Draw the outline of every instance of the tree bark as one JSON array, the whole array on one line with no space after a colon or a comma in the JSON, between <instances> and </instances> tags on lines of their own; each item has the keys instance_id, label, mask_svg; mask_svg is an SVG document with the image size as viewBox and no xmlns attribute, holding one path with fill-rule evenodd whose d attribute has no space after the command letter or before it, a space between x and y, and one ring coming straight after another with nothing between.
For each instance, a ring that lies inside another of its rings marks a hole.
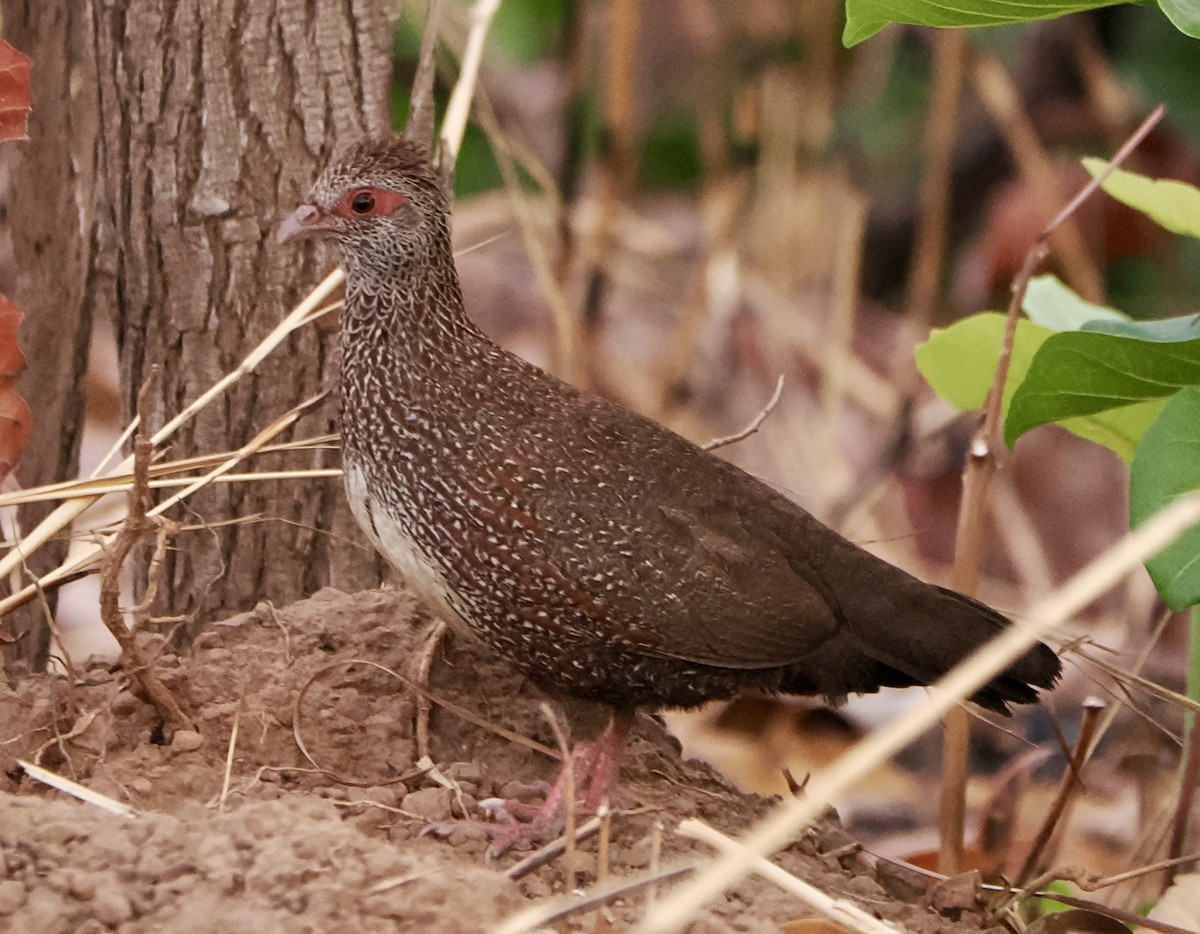
<instances>
[{"instance_id":1,"label":"tree bark","mask_svg":"<svg viewBox=\"0 0 1200 934\"><path fill-rule=\"evenodd\" d=\"M138 392L155 364L162 368L150 394L151 429L155 429L237 364L331 266L329 255L274 244L273 231L284 214L302 200L319 167L337 145L389 128L388 84L394 3L378 0L313 3L309 0L107 0L26 2L30 8L51 7L73 24L82 22L87 54L76 71L35 60L35 68L53 69L53 88L43 88L35 108L70 108L71 93L93 97L97 123L92 150L79 157L95 174L77 181L76 197L54 229L53 252L71 255L79 231L95 230L78 277L87 295L70 299L82 309L110 315L117 335L124 413L132 413ZM349 589L378 584L384 566L358 539L335 480L214 485L192 500L189 513L178 517L199 528L176 539L160 587L160 613L205 621L214 612L297 598L327 583ZM170 454L181 456L234 450L295 404L332 385L333 333L310 327L294 333L289 342L173 437ZM331 399L296 426L296 438L333 430L336 403ZM27 160L14 186L37 199L41 168ZM328 451L288 457L291 467L326 466L338 462ZM6 25L26 5L4 0ZM13 212L14 233L24 240L23 219ZM67 135L43 142L46 148L66 146ZM58 259L41 257L50 271Z\"/></svg>"},{"instance_id":2,"label":"tree bark","mask_svg":"<svg viewBox=\"0 0 1200 934\"><path fill-rule=\"evenodd\" d=\"M31 81L34 104L28 124L29 140L0 146L0 156L8 165L10 181L7 202L16 273L15 280L0 285L25 313L19 337L29 365L19 387L31 410L33 431L15 473L23 488L71 476L75 473L83 424L83 386L94 305L90 288L97 217L93 201L97 122L96 97L81 86L82 77L93 73L90 20L82 4L0 1L6 39L34 60ZM5 650L6 666L41 667L45 662L49 633L40 604L29 604L0 619L0 642L16 639ZM60 563L66 552L65 542L55 542L28 558L29 571L42 574ZM50 513L53 503L22 508L19 523L28 530Z\"/></svg>"}]
</instances>

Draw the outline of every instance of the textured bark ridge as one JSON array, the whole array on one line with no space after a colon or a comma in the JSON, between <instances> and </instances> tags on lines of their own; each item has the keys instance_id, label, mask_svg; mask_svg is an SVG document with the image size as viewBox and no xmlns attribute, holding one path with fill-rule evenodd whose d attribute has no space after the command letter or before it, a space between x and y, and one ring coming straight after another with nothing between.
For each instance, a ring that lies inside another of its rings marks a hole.
<instances>
[{"instance_id":1,"label":"textured bark ridge","mask_svg":"<svg viewBox=\"0 0 1200 934\"><path fill-rule=\"evenodd\" d=\"M73 71L47 60L61 84L41 90L36 111L71 108L73 97L93 99L97 125L90 150L84 138L77 163L89 170L60 212L53 235L66 242L80 234L93 248L70 265L69 320L83 311L82 338L73 341L76 380L91 311L111 315L117 334L126 414L154 363L163 368L152 394L151 417L158 426L239 362L332 262L327 253L277 248L271 235L287 205L296 203L318 166L338 144L388 126L387 90L394 5L377 0L314 4L305 0L134 0L93 0L69 6L81 64ZM196 499L189 521L212 528L181 537L171 555L161 611L170 615L249 606L263 599L286 600L331 582L350 589L378 582L382 566L369 550L360 549L334 480L220 485ZM332 335L308 328L175 437L172 453L178 456L235 449L292 405L330 385ZM333 398L297 428L302 437L334 427ZM41 143L63 164L67 145L77 145L69 131ZM293 466L333 465L337 456L325 451ZM16 182L32 199L45 186ZM225 519L259 519L218 526ZM66 416L55 427L76 424Z\"/></svg>"}]
</instances>

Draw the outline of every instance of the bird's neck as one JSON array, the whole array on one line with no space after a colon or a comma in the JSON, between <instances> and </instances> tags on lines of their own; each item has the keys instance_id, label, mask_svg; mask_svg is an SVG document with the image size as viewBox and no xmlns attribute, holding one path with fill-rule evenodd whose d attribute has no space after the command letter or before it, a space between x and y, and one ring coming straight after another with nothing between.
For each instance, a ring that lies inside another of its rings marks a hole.
<instances>
[{"instance_id":1,"label":"bird's neck","mask_svg":"<svg viewBox=\"0 0 1200 934\"><path fill-rule=\"evenodd\" d=\"M345 257L346 293L341 332L342 351L347 360L366 354L376 358L382 355L393 365L402 364L407 368L451 365L456 358L472 357L491 343L465 314L457 272L448 257L442 262L430 262L421 257L397 256L368 264L353 257Z\"/></svg>"}]
</instances>

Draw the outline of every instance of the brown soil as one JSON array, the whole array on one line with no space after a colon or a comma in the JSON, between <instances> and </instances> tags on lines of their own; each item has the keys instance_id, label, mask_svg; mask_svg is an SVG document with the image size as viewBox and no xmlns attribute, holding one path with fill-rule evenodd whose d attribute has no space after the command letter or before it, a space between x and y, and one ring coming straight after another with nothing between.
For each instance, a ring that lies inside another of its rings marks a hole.
<instances>
[{"instance_id":1,"label":"brown soil","mask_svg":"<svg viewBox=\"0 0 1200 934\"><path fill-rule=\"evenodd\" d=\"M411 675L431 623L402 590L345 595L329 589L284 610L267 607L212 625L182 657L163 651L156 665L201 734L162 746L155 712L130 692L121 671L93 665L74 687L62 678L32 678L0 692L0 930L51 932L139 931L368 932L377 931L478 932L535 900L554 896L563 886L561 858L516 882L503 875L522 853L486 863L482 829L463 825L444 842L418 833L429 821L448 819L488 795L527 795L531 782L553 778L555 761L440 709L432 715L431 755L442 774L458 781L461 797L415 769L414 695L392 675L355 659ZM642 716L622 770L622 811L614 819L609 874L632 877L649 866L656 824L662 828L662 862L710 855L706 849L671 832L682 817L697 817L728 833L738 833L770 807L769 801L735 792L708 768L679 758L678 746L655 719ZM836 822L827 822L776 857L782 867L913 932L979 932L981 915L970 910L954 920L923 905L929 899L855 854ZM522 676L479 647L451 641L438 655L431 686L438 695L548 746L555 743L540 705L546 698ZM772 931L811 912L770 884L753 879L714 901L688 927L695 932ZM15 758L30 759L136 808L136 816L126 819L67 798L24 777ZM604 908L615 931L630 929L645 903L639 893ZM295 698L311 680L300 711L299 735L324 774L304 759L293 733ZM578 855L584 884L595 878L595 840ZM559 930L594 930L594 912L557 922ZM566 717L576 724L598 724L597 711L572 706ZM234 722L238 727L228 791L221 797Z\"/></svg>"}]
</instances>

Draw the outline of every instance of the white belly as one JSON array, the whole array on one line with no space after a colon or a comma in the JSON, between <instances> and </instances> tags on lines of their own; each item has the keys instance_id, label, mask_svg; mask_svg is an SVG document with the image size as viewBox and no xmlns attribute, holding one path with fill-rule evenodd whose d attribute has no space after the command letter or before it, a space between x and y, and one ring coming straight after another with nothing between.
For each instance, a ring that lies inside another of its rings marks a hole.
<instances>
[{"instance_id":1,"label":"white belly","mask_svg":"<svg viewBox=\"0 0 1200 934\"><path fill-rule=\"evenodd\" d=\"M345 465L345 481L351 507L356 520L375 546L401 574L409 588L440 618L459 634L474 637L464 618L444 596L449 591L442 569L421 549L391 512L371 497L365 477L359 469Z\"/></svg>"}]
</instances>

